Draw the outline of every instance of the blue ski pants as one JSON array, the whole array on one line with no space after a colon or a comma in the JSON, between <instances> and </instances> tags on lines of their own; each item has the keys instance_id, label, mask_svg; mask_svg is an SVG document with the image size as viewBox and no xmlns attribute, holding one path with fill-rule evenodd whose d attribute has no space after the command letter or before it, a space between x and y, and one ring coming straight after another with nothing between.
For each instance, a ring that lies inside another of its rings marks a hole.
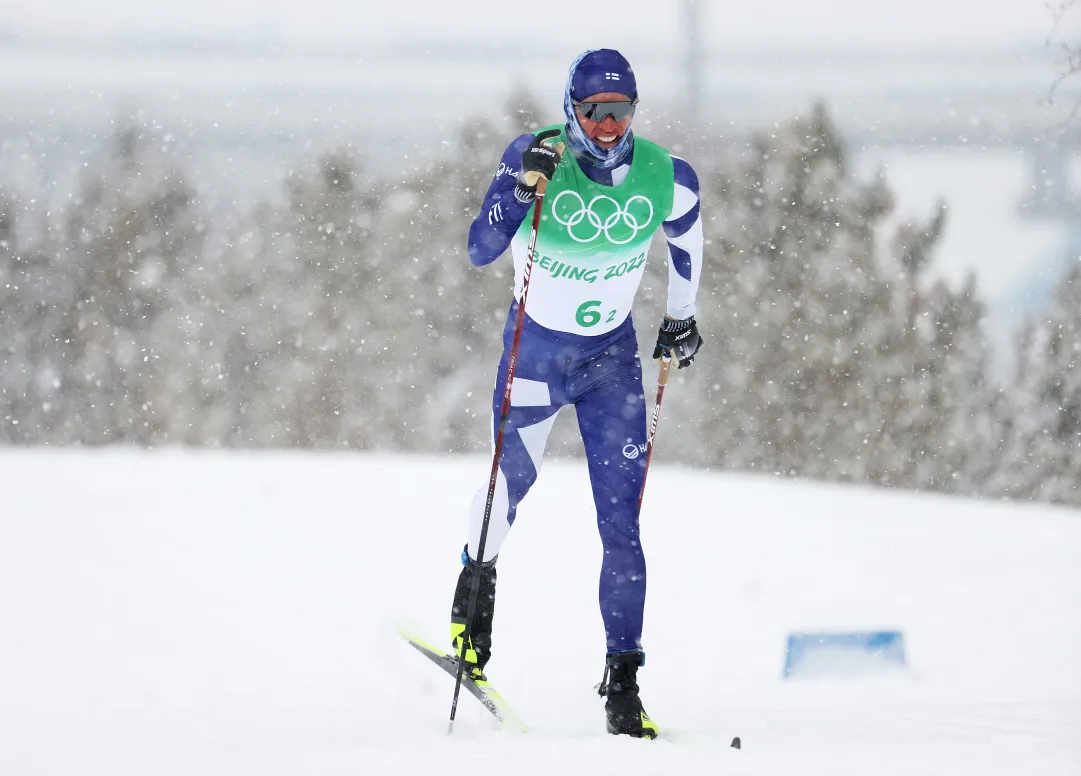
<instances>
[{"instance_id":1,"label":"blue ski pants","mask_svg":"<svg viewBox=\"0 0 1081 776\"><path fill-rule=\"evenodd\" d=\"M547 330L526 317L521 337L500 466L484 553L486 562L496 556L515 519L517 508L538 477L546 441L560 407L574 404L585 450L603 551L599 596L609 653L640 649L647 569L639 540L638 501L644 478L647 426L641 367L634 328L630 318L614 331L598 337L586 337ZM504 333L504 352L500 362L493 399L493 437L498 426L517 307L512 305ZM470 558L476 559L488 488L486 483L473 499L468 550Z\"/></svg>"}]
</instances>

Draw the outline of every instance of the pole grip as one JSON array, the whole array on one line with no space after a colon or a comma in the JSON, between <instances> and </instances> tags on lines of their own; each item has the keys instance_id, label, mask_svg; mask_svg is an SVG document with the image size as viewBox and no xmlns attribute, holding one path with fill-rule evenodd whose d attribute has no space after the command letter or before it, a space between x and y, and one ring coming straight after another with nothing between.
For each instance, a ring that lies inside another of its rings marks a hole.
<instances>
[{"instance_id":1,"label":"pole grip","mask_svg":"<svg viewBox=\"0 0 1081 776\"><path fill-rule=\"evenodd\" d=\"M658 385L662 387L666 386L668 380L672 358L670 357L665 357L661 359L661 364L658 379Z\"/></svg>"}]
</instances>

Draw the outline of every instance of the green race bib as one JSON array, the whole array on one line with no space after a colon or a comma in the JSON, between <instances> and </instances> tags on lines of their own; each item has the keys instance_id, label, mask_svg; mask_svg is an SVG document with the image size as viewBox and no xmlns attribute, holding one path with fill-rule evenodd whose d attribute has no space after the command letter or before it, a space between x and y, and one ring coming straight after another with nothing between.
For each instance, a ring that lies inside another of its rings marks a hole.
<instances>
[{"instance_id":1,"label":"green race bib","mask_svg":"<svg viewBox=\"0 0 1081 776\"><path fill-rule=\"evenodd\" d=\"M589 335L602 334L619 326L628 316L643 275L648 248L657 229L672 211L674 189L673 166L670 155L662 148L636 136L631 169L621 186L604 186L589 179L569 152L565 153L545 194L531 278L526 313L538 323L553 330ZM534 208L530 209L516 236L517 296L520 296L521 278ZM551 143L564 139L562 134Z\"/></svg>"}]
</instances>

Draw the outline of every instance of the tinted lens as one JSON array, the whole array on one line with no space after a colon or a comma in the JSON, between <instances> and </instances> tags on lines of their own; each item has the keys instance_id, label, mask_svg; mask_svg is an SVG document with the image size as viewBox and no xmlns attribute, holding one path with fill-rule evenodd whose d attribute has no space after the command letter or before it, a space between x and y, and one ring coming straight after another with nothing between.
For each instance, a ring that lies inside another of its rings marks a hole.
<instances>
[{"instance_id":1,"label":"tinted lens","mask_svg":"<svg viewBox=\"0 0 1081 776\"><path fill-rule=\"evenodd\" d=\"M635 108L635 103L628 101L618 102L583 102L576 105L577 112L584 117L598 123L602 121L610 114L618 123L633 115Z\"/></svg>"}]
</instances>

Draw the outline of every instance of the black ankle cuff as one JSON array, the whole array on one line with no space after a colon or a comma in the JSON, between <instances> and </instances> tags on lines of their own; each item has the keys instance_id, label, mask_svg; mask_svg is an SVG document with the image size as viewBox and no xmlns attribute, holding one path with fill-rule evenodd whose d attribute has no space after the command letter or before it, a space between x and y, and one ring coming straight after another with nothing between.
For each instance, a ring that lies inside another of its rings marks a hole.
<instances>
[{"instance_id":1,"label":"black ankle cuff","mask_svg":"<svg viewBox=\"0 0 1081 776\"><path fill-rule=\"evenodd\" d=\"M612 667L631 665L641 667L645 665L645 653L641 650L635 650L626 652L608 653L606 656L606 665Z\"/></svg>"},{"instance_id":2,"label":"black ankle cuff","mask_svg":"<svg viewBox=\"0 0 1081 776\"><path fill-rule=\"evenodd\" d=\"M479 565L482 569L490 569L494 567L499 556L497 555L489 560L478 564L478 562L470 557L468 551L468 545L463 549L461 557L463 566L467 566L475 568Z\"/></svg>"}]
</instances>

